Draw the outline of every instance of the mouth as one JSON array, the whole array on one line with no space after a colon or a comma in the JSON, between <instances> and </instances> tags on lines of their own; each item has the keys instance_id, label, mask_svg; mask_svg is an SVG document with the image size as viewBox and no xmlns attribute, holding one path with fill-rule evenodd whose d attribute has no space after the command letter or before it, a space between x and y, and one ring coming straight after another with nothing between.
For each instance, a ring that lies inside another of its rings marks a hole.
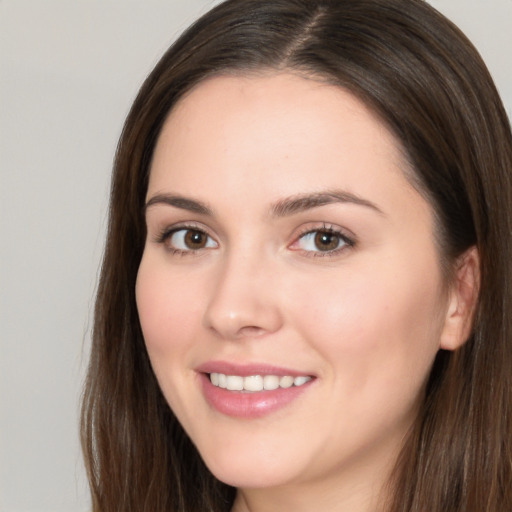
<instances>
[{"instance_id":1,"label":"mouth","mask_svg":"<svg viewBox=\"0 0 512 512\"><path fill-rule=\"evenodd\" d=\"M293 387L300 387L312 380L312 376L303 375L299 376L283 375L285 376L273 375L253 375L247 376L233 375L229 375L222 373L214 372L207 374L212 385L224 389L231 391L237 391L255 393L265 391L271 391L279 389L287 389Z\"/></svg>"},{"instance_id":2,"label":"mouth","mask_svg":"<svg viewBox=\"0 0 512 512\"><path fill-rule=\"evenodd\" d=\"M300 401L302 395L307 394L307 390L311 389L317 380L316 376L289 369L266 365L240 365L222 362L210 362L196 369L199 375L203 396L210 407L217 412L230 417L247 419L260 418Z\"/></svg>"}]
</instances>

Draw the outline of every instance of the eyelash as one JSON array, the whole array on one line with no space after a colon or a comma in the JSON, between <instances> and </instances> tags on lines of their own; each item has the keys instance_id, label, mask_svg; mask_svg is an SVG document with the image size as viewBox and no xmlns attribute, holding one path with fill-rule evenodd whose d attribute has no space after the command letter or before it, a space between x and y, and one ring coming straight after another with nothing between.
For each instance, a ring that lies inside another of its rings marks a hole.
<instances>
[{"instance_id":1,"label":"eyelash","mask_svg":"<svg viewBox=\"0 0 512 512\"><path fill-rule=\"evenodd\" d=\"M324 224L320 227L306 229L298 234L292 243L287 247L292 247L307 236L316 233L320 233L334 236L338 238L338 242L344 245L331 250L322 251L320 250L311 250L291 249L295 251L300 251L307 257L317 258L334 257L356 245L354 238L350 237L339 228L331 225ZM191 231L199 233L211 240L214 240L204 229L196 225L190 224L186 224L163 229L155 238L156 243L165 244L176 233L182 231ZM183 256L196 255L204 249L209 249L212 247L204 247L197 249L192 249L184 250L169 246L165 248L173 255Z\"/></svg>"},{"instance_id":2,"label":"eyelash","mask_svg":"<svg viewBox=\"0 0 512 512\"><path fill-rule=\"evenodd\" d=\"M213 239L204 229L196 225L190 224L175 226L171 228L165 228L156 236L155 240L157 243L164 244L171 239L173 235L181 231L190 232L190 231L199 233L211 240ZM208 247L197 249L191 249L185 250L166 245L166 249L173 255L182 256L196 255L203 249L209 249Z\"/></svg>"},{"instance_id":3,"label":"eyelash","mask_svg":"<svg viewBox=\"0 0 512 512\"><path fill-rule=\"evenodd\" d=\"M342 246L331 250L323 251L319 250L315 251L302 251L306 257L317 258L335 257L339 255L343 252L355 246L356 242L352 236L348 236L344 231L337 227L330 225L324 223L321 227L309 228L299 233L295 240L291 245L297 244L300 240L304 239L307 235L311 235L315 233L319 233L336 236L339 242L343 244ZM299 248L294 250L300 250Z\"/></svg>"}]
</instances>

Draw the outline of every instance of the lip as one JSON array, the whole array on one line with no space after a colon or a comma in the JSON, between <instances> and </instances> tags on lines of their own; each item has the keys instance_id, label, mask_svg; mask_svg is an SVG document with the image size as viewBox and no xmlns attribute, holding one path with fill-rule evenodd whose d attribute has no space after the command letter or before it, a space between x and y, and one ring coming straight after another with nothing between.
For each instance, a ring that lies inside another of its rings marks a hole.
<instances>
[{"instance_id":1,"label":"lip","mask_svg":"<svg viewBox=\"0 0 512 512\"><path fill-rule=\"evenodd\" d=\"M227 416L250 419L268 415L290 404L306 392L315 381L315 377L307 373L266 364L246 364L242 365L221 361L210 361L196 368L204 396L209 405L217 411ZM213 385L208 375L213 372L239 376L264 375L290 376L295 377L303 375L309 375L313 377L310 381L300 386L255 392L230 391Z\"/></svg>"},{"instance_id":2,"label":"lip","mask_svg":"<svg viewBox=\"0 0 512 512\"><path fill-rule=\"evenodd\" d=\"M223 361L209 361L197 367L195 370L200 373L222 373L228 375L235 375L245 377L255 375L266 375L289 376L296 377L304 375L314 376L306 372L300 371L278 366L261 363L240 364Z\"/></svg>"}]
</instances>

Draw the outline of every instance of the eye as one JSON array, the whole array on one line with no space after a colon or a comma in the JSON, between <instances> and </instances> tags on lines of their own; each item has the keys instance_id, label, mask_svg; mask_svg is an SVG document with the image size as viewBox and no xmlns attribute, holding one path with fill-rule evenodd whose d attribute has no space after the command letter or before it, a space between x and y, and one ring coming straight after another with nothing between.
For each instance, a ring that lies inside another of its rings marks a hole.
<instances>
[{"instance_id":1,"label":"eye","mask_svg":"<svg viewBox=\"0 0 512 512\"><path fill-rule=\"evenodd\" d=\"M307 232L300 236L297 241L293 244L293 248L308 252L321 253L325 253L326 256L330 253L335 253L344 249L349 246L353 246L354 242L347 237L342 233L330 228L328 229L318 229Z\"/></svg>"},{"instance_id":2,"label":"eye","mask_svg":"<svg viewBox=\"0 0 512 512\"><path fill-rule=\"evenodd\" d=\"M179 228L166 233L162 236L160 241L166 244L170 250L178 252L189 252L203 249L216 248L217 244L208 234L201 230L192 228Z\"/></svg>"}]
</instances>

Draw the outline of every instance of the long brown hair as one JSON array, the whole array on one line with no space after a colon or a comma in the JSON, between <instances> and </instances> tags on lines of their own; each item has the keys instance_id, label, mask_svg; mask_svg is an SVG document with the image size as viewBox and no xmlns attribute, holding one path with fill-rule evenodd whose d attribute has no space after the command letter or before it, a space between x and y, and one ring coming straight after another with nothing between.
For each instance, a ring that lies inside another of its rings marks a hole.
<instances>
[{"instance_id":1,"label":"long brown hair","mask_svg":"<svg viewBox=\"0 0 512 512\"><path fill-rule=\"evenodd\" d=\"M95 512L229 511L236 491L213 478L163 398L150 365L138 319L134 288L146 236L143 208L152 153L163 122L180 97L205 78L226 73L248 74L266 69L293 70L348 89L376 112L400 141L415 173L409 178L431 204L436 216L438 241L447 275L460 254L475 244L480 253L481 283L473 331L466 344L456 352L438 352L418 418L405 442L392 478L390 512L504 512L512 510L512 140L510 125L494 85L478 53L459 30L422 0L228 0L201 18L173 44L144 83L126 121L118 148L113 175L108 233L96 304L92 351L82 407L82 440Z\"/></svg>"}]
</instances>

